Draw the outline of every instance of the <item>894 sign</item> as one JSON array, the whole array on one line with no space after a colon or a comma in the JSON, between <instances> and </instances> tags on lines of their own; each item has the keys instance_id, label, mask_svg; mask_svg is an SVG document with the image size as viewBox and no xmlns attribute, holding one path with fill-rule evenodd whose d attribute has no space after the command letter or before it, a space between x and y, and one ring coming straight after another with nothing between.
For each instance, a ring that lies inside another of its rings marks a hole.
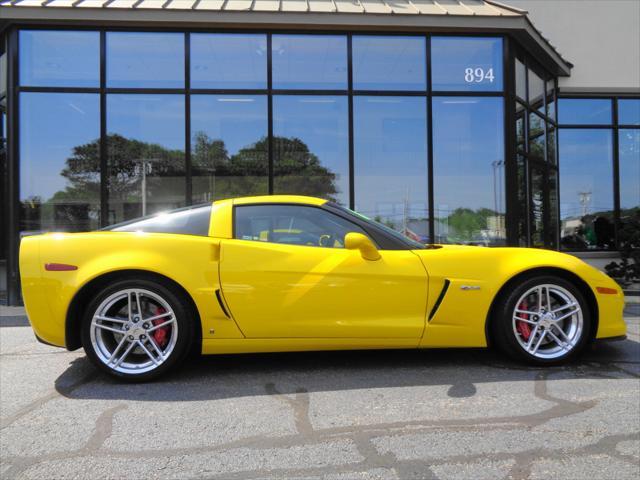
<instances>
[{"instance_id":1,"label":"894 sign","mask_svg":"<svg viewBox=\"0 0 640 480\"><path fill-rule=\"evenodd\" d=\"M486 70L480 67L474 68L469 67L465 69L465 73L464 77L466 83L480 83L484 81L488 81L493 84L494 79L494 75L493 68L486 69Z\"/></svg>"}]
</instances>

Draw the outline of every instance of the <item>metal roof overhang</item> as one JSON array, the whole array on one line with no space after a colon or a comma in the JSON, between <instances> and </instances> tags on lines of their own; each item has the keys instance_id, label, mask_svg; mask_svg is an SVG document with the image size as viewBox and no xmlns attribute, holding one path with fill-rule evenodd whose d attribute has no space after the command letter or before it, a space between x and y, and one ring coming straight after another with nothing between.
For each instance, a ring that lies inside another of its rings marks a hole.
<instances>
[{"instance_id":1,"label":"metal roof overhang","mask_svg":"<svg viewBox=\"0 0 640 480\"><path fill-rule=\"evenodd\" d=\"M213 29L220 28L239 29L372 31L389 32L438 32L457 33L508 34L512 36L555 76L570 76L572 64L563 59L560 55L539 32L525 15L484 16L478 15L418 15L329 12L331 13L264 11L229 11L103 8L50 8L21 6L23 7L0 7L0 31L14 24L49 25L70 26L75 25L121 27L196 28Z\"/></svg>"}]
</instances>

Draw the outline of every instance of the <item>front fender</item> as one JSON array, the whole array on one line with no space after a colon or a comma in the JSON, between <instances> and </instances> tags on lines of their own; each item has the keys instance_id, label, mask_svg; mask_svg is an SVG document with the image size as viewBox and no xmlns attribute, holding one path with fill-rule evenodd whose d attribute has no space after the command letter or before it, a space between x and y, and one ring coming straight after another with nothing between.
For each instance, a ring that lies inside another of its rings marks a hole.
<instances>
[{"instance_id":1,"label":"front fender","mask_svg":"<svg viewBox=\"0 0 640 480\"><path fill-rule=\"evenodd\" d=\"M446 246L440 249L416 251L429 273L429 311L431 315L421 343L422 347L443 347L456 346L483 347L487 345L486 323L492 303L500 291L510 280L530 270L547 268L560 269L578 277L587 285L597 302L599 322L596 338L623 335L625 330L622 314L624 298L619 287L606 275L573 256L550 250L515 248L494 248ZM446 280L450 281L449 286L437 309L433 310ZM601 294L597 287L615 288L616 294Z\"/></svg>"}]
</instances>

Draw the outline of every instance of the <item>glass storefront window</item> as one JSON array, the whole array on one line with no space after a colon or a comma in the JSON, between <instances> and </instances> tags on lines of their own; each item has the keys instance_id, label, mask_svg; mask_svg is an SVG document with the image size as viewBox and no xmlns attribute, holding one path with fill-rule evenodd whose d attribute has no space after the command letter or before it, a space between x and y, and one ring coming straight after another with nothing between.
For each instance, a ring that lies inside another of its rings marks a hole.
<instances>
[{"instance_id":1,"label":"glass storefront window","mask_svg":"<svg viewBox=\"0 0 640 480\"><path fill-rule=\"evenodd\" d=\"M501 38L445 37L432 37L431 44L432 72L432 90L443 91L501 91L503 87L503 54Z\"/></svg>"},{"instance_id":2,"label":"glass storefront window","mask_svg":"<svg viewBox=\"0 0 640 480\"><path fill-rule=\"evenodd\" d=\"M1 50L2 47L0 46L0 97L4 97L6 95L7 87L7 76L8 72L7 67L7 54Z\"/></svg>"},{"instance_id":3,"label":"glass storefront window","mask_svg":"<svg viewBox=\"0 0 640 480\"><path fill-rule=\"evenodd\" d=\"M537 168L531 168L531 247L541 248L545 246L545 223L544 219L545 215L545 179L544 170Z\"/></svg>"},{"instance_id":4,"label":"glass storefront window","mask_svg":"<svg viewBox=\"0 0 640 480\"><path fill-rule=\"evenodd\" d=\"M51 230L66 231L90 230L99 227L100 179L100 131L99 96L95 94L67 93L20 93L20 177L21 231Z\"/></svg>"},{"instance_id":5,"label":"glass storefront window","mask_svg":"<svg viewBox=\"0 0 640 480\"><path fill-rule=\"evenodd\" d=\"M554 80L550 80L546 82L547 92L546 109L546 113L549 118L554 121L556 120L556 116L555 89L555 84Z\"/></svg>"},{"instance_id":6,"label":"glass storefront window","mask_svg":"<svg viewBox=\"0 0 640 480\"><path fill-rule=\"evenodd\" d=\"M192 187L193 204L208 202L218 199L250 195L262 195L268 193L268 135L267 97L256 95L191 95L191 137Z\"/></svg>"},{"instance_id":7,"label":"glass storefront window","mask_svg":"<svg viewBox=\"0 0 640 480\"><path fill-rule=\"evenodd\" d=\"M106 32L107 86L117 88L183 88L185 75L184 62L184 33L125 32Z\"/></svg>"},{"instance_id":8,"label":"glass storefront window","mask_svg":"<svg viewBox=\"0 0 640 480\"><path fill-rule=\"evenodd\" d=\"M407 97L359 96L354 98L355 207L357 211L419 241L428 241L428 182L426 97Z\"/></svg>"},{"instance_id":9,"label":"glass storefront window","mask_svg":"<svg viewBox=\"0 0 640 480\"><path fill-rule=\"evenodd\" d=\"M110 224L165 210L177 208L185 204L185 171L184 150L185 116L184 95L124 94L109 94L107 98L107 150L109 182L108 186L109 206L107 219Z\"/></svg>"},{"instance_id":10,"label":"glass storefront window","mask_svg":"<svg viewBox=\"0 0 640 480\"><path fill-rule=\"evenodd\" d=\"M190 48L191 88L240 89L265 89L267 85L267 39L265 34L203 34L195 33L190 35Z\"/></svg>"},{"instance_id":11,"label":"glass storefront window","mask_svg":"<svg viewBox=\"0 0 640 480\"><path fill-rule=\"evenodd\" d=\"M548 175L549 207L548 224L546 228L547 238L547 248L558 249L558 230L559 226L558 209L558 173L556 169L548 169Z\"/></svg>"},{"instance_id":12,"label":"glass storefront window","mask_svg":"<svg viewBox=\"0 0 640 480\"><path fill-rule=\"evenodd\" d=\"M522 247L527 247L529 238L527 217L528 213L528 201L527 197L528 191L527 185L528 183L526 158L520 154L516 154L516 161L517 189L517 216L518 220L517 227L517 231L518 245Z\"/></svg>"},{"instance_id":13,"label":"glass storefront window","mask_svg":"<svg viewBox=\"0 0 640 480\"><path fill-rule=\"evenodd\" d=\"M433 98L434 185L435 222L437 241L485 245L501 245L506 242L505 219L504 165L503 102L502 98L454 97Z\"/></svg>"},{"instance_id":14,"label":"glass storefront window","mask_svg":"<svg viewBox=\"0 0 640 480\"><path fill-rule=\"evenodd\" d=\"M71 87L99 87L100 37L98 32L82 31L21 30L19 34L19 53L20 59L19 66L20 86Z\"/></svg>"},{"instance_id":15,"label":"glass storefront window","mask_svg":"<svg viewBox=\"0 0 640 480\"><path fill-rule=\"evenodd\" d=\"M281 35L277 34L272 36L272 68L273 88L280 89L314 89L343 90L347 88L347 38L343 35Z\"/></svg>"},{"instance_id":16,"label":"glass storefront window","mask_svg":"<svg viewBox=\"0 0 640 480\"><path fill-rule=\"evenodd\" d=\"M546 89L544 80L538 76L530 67L528 71L529 103L532 109L536 110L542 114L545 114L544 99Z\"/></svg>"},{"instance_id":17,"label":"glass storefront window","mask_svg":"<svg viewBox=\"0 0 640 480\"><path fill-rule=\"evenodd\" d=\"M424 37L395 36L354 36L352 41L353 55L353 74L354 90L387 90L410 91L426 91L426 41Z\"/></svg>"},{"instance_id":18,"label":"glass storefront window","mask_svg":"<svg viewBox=\"0 0 640 480\"><path fill-rule=\"evenodd\" d=\"M516 102L516 146L519 151L524 152L526 151L525 140L525 116L526 112L525 107L518 102Z\"/></svg>"},{"instance_id":19,"label":"glass storefront window","mask_svg":"<svg viewBox=\"0 0 640 480\"><path fill-rule=\"evenodd\" d=\"M527 101L527 91L526 76L527 74L525 65L519 60L516 58L515 63L516 94L521 100Z\"/></svg>"},{"instance_id":20,"label":"glass storefront window","mask_svg":"<svg viewBox=\"0 0 640 480\"><path fill-rule=\"evenodd\" d=\"M558 120L561 125L608 125L612 123L612 103L611 99L589 99L567 98L561 98L558 103Z\"/></svg>"},{"instance_id":21,"label":"glass storefront window","mask_svg":"<svg viewBox=\"0 0 640 480\"><path fill-rule=\"evenodd\" d=\"M532 112L529 115L529 159L544 162L546 157L545 150L545 123L543 118Z\"/></svg>"},{"instance_id":22,"label":"glass storefront window","mask_svg":"<svg viewBox=\"0 0 640 480\"><path fill-rule=\"evenodd\" d=\"M640 99L618 99L618 123L621 125L640 125Z\"/></svg>"},{"instance_id":23,"label":"glass storefront window","mask_svg":"<svg viewBox=\"0 0 640 480\"><path fill-rule=\"evenodd\" d=\"M346 96L301 96L283 95L274 97L273 103L274 159L274 194L302 194L330 199L344 205L349 204L349 191L348 102Z\"/></svg>"},{"instance_id":24,"label":"glass storefront window","mask_svg":"<svg viewBox=\"0 0 640 480\"><path fill-rule=\"evenodd\" d=\"M640 129L619 129L619 159L620 181L620 206L622 210L638 209L638 213L640 213ZM620 216L624 216L622 211Z\"/></svg>"},{"instance_id":25,"label":"glass storefront window","mask_svg":"<svg viewBox=\"0 0 640 480\"><path fill-rule=\"evenodd\" d=\"M614 247L613 207L613 178L612 131L607 129L561 129L559 138L560 168L561 249L569 250L609 249Z\"/></svg>"},{"instance_id":26,"label":"glass storefront window","mask_svg":"<svg viewBox=\"0 0 640 480\"><path fill-rule=\"evenodd\" d=\"M547 142L547 161L552 164L557 164L556 145L556 130L554 126L548 123Z\"/></svg>"}]
</instances>

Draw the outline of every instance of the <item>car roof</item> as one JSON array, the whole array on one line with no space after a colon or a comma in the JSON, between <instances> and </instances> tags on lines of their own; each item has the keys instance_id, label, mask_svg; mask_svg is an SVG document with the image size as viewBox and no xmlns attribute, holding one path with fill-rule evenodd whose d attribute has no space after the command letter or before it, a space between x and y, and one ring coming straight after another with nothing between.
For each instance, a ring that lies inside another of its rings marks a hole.
<instances>
[{"instance_id":1,"label":"car roof","mask_svg":"<svg viewBox=\"0 0 640 480\"><path fill-rule=\"evenodd\" d=\"M261 204L272 204L276 203L289 204L299 204L319 206L325 204L328 200L314 197L295 195L264 195L260 196L252 196L221 200L214 202L214 204L218 204L230 202L234 205Z\"/></svg>"}]
</instances>

